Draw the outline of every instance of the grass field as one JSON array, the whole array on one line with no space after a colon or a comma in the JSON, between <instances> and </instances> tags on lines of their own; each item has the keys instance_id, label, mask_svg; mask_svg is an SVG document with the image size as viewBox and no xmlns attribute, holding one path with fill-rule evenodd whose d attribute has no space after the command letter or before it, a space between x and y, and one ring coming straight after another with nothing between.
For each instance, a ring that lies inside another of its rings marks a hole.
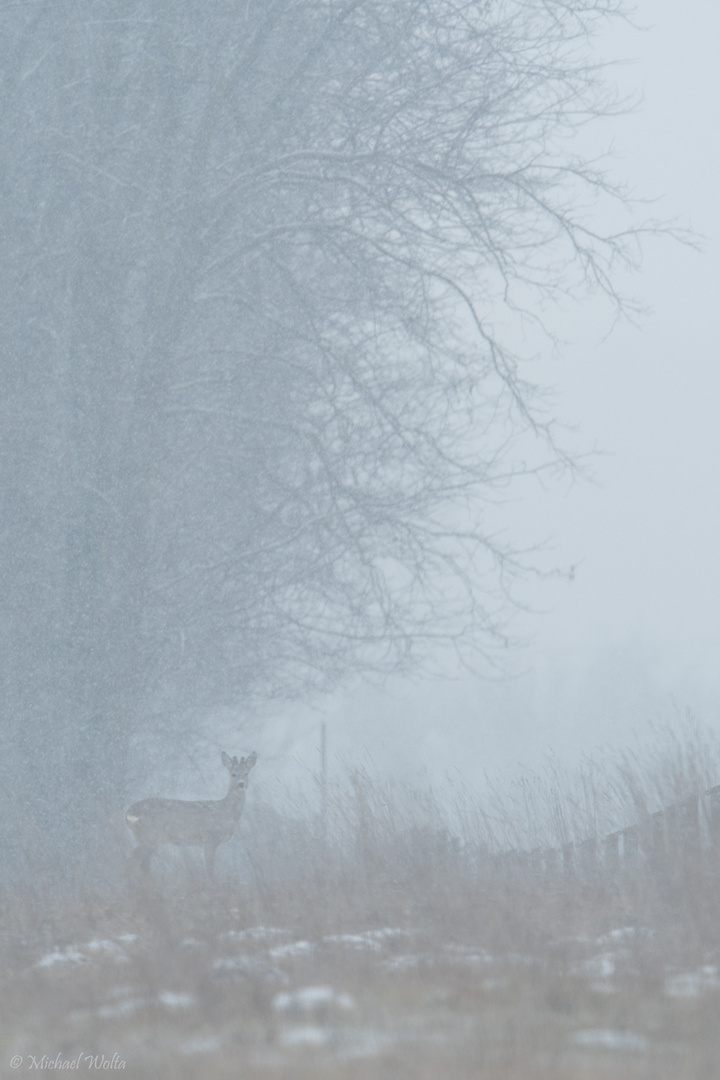
<instances>
[{"instance_id":1,"label":"grass field","mask_svg":"<svg viewBox=\"0 0 720 1080\"><path fill-rule=\"evenodd\" d=\"M709 842L695 843L679 832L668 838L663 858L636 857L611 870L601 864L563 869L552 859L497 858L512 840L560 845L636 819L720 779L714 747L694 734L670 737L644 759L619 759L568 778L555 769L476 802L460 791L453 802L430 791L379 785L362 772L351 774L327 793L327 813L320 820L308 801L274 808L257 795L211 886L194 854L157 859L152 882L128 883L119 864L116 882L79 881L8 888L3 897L0 1076L21 1076L30 1071L114 1072L140 1078L364 1078L542 1080L613 1078L671 1080L720 1077L720 855Z\"/></svg>"}]
</instances>

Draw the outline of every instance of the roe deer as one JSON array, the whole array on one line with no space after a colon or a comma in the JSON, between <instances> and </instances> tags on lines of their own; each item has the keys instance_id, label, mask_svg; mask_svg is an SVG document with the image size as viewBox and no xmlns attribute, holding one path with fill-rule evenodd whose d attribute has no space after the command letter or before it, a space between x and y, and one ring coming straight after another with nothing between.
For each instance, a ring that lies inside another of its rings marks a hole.
<instances>
[{"instance_id":1,"label":"roe deer","mask_svg":"<svg viewBox=\"0 0 720 1080\"><path fill-rule=\"evenodd\" d=\"M155 798L145 799L132 805L126 813L126 821L138 844L132 853L132 864L147 873L151 858L161 846L169 844L181 846L202 846L209 878L213 877L215 853L219 844L230 840L243 811L249 774L258 759L255 751L247 758L229 757L223 750L221 760L230 773L230 784L226 797L220 800L195 801Z\"/></svg>"}]
</instances>

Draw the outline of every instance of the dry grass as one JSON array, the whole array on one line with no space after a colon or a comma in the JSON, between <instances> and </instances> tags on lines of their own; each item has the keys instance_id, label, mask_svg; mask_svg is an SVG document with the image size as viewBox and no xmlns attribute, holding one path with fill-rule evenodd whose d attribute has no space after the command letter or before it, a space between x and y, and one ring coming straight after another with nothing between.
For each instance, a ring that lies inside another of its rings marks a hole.
<instances>
[{"instance_id":1,"label":"dry grass","mask_svg":"<svg viewBox=\"0 0 720 1080\"><path fill-rule=\"evenodd\" d=\"M671 838L663 859L641 857L618 869L552 870L552 860L496 858L509 839L560 843L624 824L720 779L720 755L701 732L665 736L664 750L587 769L574 780L554 770L477 803L460 791L454 800L375 783L359 771L327 794L327 815L321 821L301 799L281 809L256 801L243 822L242 837L227 848L218 884L209 886L193 856L157 861L154 885L139 891L118 878L114 884L33 882L5 894L3 907L0 1066L2 1077L78 1060L77 1072L92 1071L105 1060L128 1077L181 1078L437 1078L516 1080L715 1078L720 1058L720 873L720 855L709 846Z\"/></svg>"}]
</instances>

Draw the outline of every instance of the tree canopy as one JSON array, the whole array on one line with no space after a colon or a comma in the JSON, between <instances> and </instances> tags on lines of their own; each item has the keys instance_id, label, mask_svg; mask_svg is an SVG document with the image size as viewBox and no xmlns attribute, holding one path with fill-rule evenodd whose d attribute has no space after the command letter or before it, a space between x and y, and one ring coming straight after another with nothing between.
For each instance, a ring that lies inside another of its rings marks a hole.
<instances>
[{"instance_id":1,"label":"tree canopy","mask_svg":"<svg viewBox=\"0 0 720 1080\"><path fill-rule=\"evenodd\" d=\"M498 325L569 291L599 288L615 299L612 266L632 250L636 231L600 231L591 207L613 189L569 139L585 122L612 112L617 102L590 50L595 30L618 9L612 0L207 0L40 0L0 10L0 138L3 178L0 312L5 339L2 408L3 586L7 601L0 663L9 745L53 731L72 787L103 790L97 762L104 746L123 761L131 735L191 707L209 709L330 687L350 672L415 665L443 643L486 656L503 641L508 598L524 563L486 520L487 503L530 468L565 463L550 424ZM528 436L543 449L528 459Z\"/></svg>"}]
</instances>

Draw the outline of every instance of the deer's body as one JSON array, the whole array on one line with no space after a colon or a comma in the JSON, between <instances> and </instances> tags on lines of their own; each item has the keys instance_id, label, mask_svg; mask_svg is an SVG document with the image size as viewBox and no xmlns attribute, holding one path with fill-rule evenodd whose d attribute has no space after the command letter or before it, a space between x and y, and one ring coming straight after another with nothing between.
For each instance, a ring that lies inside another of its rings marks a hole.
<instances>
[{"instance_id":1,"label":"deer's body","mask_svg":"<svg viewBox=\"0 0 720 1080\"><path fill-rule=\"evenodd\" d=\"M227 795L221 800L188 801L157 798L149 798L134 804L126 812L126 821L137 842L132 858L135 865L148 873L150 860L160 847L167 844L182 846L202 846L209 876L213 876L215 852L219 845L230 840L242 813L245 801L249 773L258 758L255 753L238 761L237 756L232 759L223 752L222 757L223 763L230 773L230 783Z\"/></svg>"}]
</instances>

